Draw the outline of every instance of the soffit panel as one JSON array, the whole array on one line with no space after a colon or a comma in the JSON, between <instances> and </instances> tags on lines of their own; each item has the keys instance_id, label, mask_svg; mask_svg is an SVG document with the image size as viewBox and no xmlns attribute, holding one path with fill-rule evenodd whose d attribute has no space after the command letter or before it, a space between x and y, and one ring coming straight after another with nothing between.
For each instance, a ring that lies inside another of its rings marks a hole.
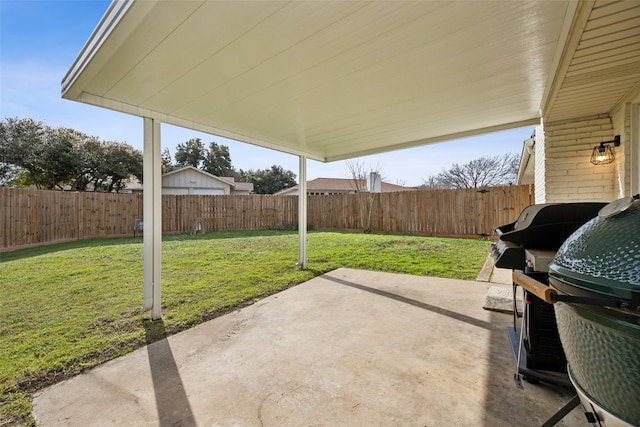
<instances>
[{"instance_id":1,"label":"soffit panel","mask_svg":"<svg viewBox=\"0 0 640 427\"><path fill-rule=\"evenodd\" d=\"M552 121L606 113L610 113L619 103L640 81L640 2L632 0L615 2L603 1L596 1L552 107L546 119Z\"/></svg>"},{"instance_id":2,"label":"soffit panel","mask_svg":"<svg viewBox=\"0 0 640 427\"><path fill-rule=\"evenodd\" d=\"M269 15L280 4L264 3L257 6L249 17L241 13L234 14L225 12L223 16L202 13L202 9L210 7L212 3L206 3L168 37L146 57L132 69L124 79L105 96L112 98L124 99L128 102L138 103L150 109L161 111L169 114L173 111L164 107L170 105L173 109L193 98L201 95L208 85L233 77L233 63L240 63L247 67L253 66L251 55L244 51L232 58L227 58L226 62L214 63L206 69L201 65L209 58L216 55L236 38ZM151 101L159 94L168 94L164 104ZM175 81L187 77L188 84L175 88ZM193 70L206 70L199 75ZM230 9L237 12L243 10L235 7ZM238 4L248 7L243 1ZM194 32L191 28L200 29Z\"/></svg>"},{"instance_id":3,"label":"soffit panel","mask_svg":"<svg viewBox=\"0 0 640 427\"><path fill-rule=\"evenodd\" d=\"M197 9L202 2L190 1L186 2L168 2L162 10L146 5L148 9L137 13L139 8L139 1L133 4L117 28L107 40L96 59L102 62L87 86L91 88L91 93L100 96L107 96L109 90L121 83L123 78L141 61L165 38L172 32L174 23L183 20ZM107 55L106 50L112 50L113 54ZM140 76L139 83L143 83L145 79ZM147 71L147 78L151 73Z\"/></svg>"},{"instance_id":4,"label":"soffit panel","mask_svg":"<svg viewBox=\"0 0 640 427\"><path fill-rule=\"evenodd\" d=\"M445 139L451 135L537 119L569 2L241 2L182 2L134 2L122 23L114 28L105 44L109 49L95 52L92 69L76 81L68 96L86 100L104 99L103 105L126 105L167 116L169 120L219 129L241 140L309 153L312 158L339 158L357 152L381 152L392 146ZM620 59L620 67L632 65ZM597 73L595 66L584 73ZM582 72L577 68L570 77Z\"/></svg>"}]
</instances>

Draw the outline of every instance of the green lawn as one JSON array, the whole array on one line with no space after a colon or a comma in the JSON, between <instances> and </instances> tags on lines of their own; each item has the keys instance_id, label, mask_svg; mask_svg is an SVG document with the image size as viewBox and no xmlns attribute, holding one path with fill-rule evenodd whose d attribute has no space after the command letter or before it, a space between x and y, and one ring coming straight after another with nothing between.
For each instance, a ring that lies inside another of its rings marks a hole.
<instances>
[{"instance_id":1,"label":"green lawn","mask_svg":"<svg viewBox=\"0 0 640 427\"><path fill-rule=\"evenodd\" d=\"M160 338L166 333L175 333L336 268L344 267L463 279L475 279L487 255L487 241L323 232L311 232L308 236L308 270L297 271L297 233L275 231L214 233L198 236L163 236L163 328L155 327L147 313L141 313L143 262L141 238L105 239L73 242L0 254L0 416L0 424L33 424L28 395L42 387L68 377Z\"/></svg>"}]
</instances>

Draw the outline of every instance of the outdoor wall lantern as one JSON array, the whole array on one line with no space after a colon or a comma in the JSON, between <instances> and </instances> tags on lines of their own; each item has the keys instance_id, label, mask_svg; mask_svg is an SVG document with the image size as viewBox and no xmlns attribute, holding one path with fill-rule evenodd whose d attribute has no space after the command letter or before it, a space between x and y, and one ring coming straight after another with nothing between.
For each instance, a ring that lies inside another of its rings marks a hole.
<instances>
[{"instance_id":1,"label":"outdoor wall lantern","mask_svg":"<svg viewBox=\"0 0 640 427\"><path fill-rule=\"evenodd\" d=\"M601 142L598 146L594 146L590 160L592 164L596 165L609 164L615 160L615 156L613 148L620 146L620 135L616 135L613 140L609 141ZM610 145L607 144L613 144L613 147Z\"/></svg>"}]
</instances>

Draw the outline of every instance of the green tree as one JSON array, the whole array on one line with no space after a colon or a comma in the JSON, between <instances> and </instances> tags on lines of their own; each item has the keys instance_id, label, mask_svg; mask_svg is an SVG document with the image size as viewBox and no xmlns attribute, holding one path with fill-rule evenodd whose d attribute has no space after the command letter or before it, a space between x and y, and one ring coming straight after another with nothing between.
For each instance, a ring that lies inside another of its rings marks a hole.
<instances>
[{"instance_id":1,"label":"green tree","mask_svg":"<svg viewBox=\"0 0 640 427\"><path fill-rule=\"evenodd\" d=\"M178 167L191 166L198 168L205 159L206 150L204 145L200 138L194 138L182 143L178 144L176 148L175 159Z\"/></svg>"},{"instance_id":2,"label":"green tree","mask_svg":"<svg viewBox=\"0 0 640 427\"><path fill-rule=\"evenodd\" d=\"M170 152L168 148L165 148L162 152L161 156L162 166L162 172L165 173L169 172L175 169Z\"/></svg>"},{"instance_id":3,"label":"green tree","mask_svg":"<svg viewBox=\"0 0 640 427\"><path fill-rule=\"evenodd\" d=\"M78 156L79 148L84 141L86 135L72 129L64 128L48 128L45 134L46 138L45 143L40 148L40 160L38 182L40 185L48 189L52 189L57 188L62 189L64 185L72 182L82 168L82 163L80 157Z\"/></svg>"},{"instance_id":4,"label":"green tree","mask_svg":"<svg viewBox=\"0 0 640 427\"><path fill-rule=\"evenodd\" d=\"M22 119L12 118L4 120L0 125L0 156L2 164L3 181L24 186L34 186L48 189L61 188L75 177L81 165L77 150L80 142L86 135L72 129L62 128L53 128L32 119Z\"/></svg>"},{"instance_id":5,"label":"green tree","mask_svg":"<svg viewBox=\"0 0 640 427\"><path fill-rule=\"evenodd\" d=\"M63 128L53 128L32 119L16 119L7 119L0 123L0 183L4 185L32 186L49 189L62 189L66 184L76 190L83 191L90 189L97 191L118 191L123 188L127 179L132 176L142 179L142 153L127 144L115 142L104 142L73 129Z\"/></svg>"},{"instance_id":6,"label":"green tree","mask_svg":"<svg viewBox=\"0 0 640 427\"><path fill-rule=\"evenodd\" d=\"M78 151L78 156L81 161L81 167L71 185L74 190L81 191L85 191L90 188L95 190L97 187L97 183L100 179L98 172L105 157L105 153L104 144L96 137L87 136L80 145Z\"/></svg>"},{"instance_id":7,"label":"green tree","mask_svg":"<svg viewBox=\"0 0 640 427\"><path fill-rule=\"evenodd\" d=\"M205 155L202 169L210 174L221 177L233 175L234 171L232 165L228 146L224 145L219 145L215 142L211 141Z\"/></svg>"},{"instance_id":8,"label":"green tree","mask_svg":"<svg viewBox=\"0 0 640 427\"><path fill-rule=\"evenodd\" d=\"M285 170L280 166L274 165L269 169L260 170L252 171L254 170L244 171L240 170L239 173L245 181L253 183L254 187L254 193L259 194L273 194L282 190L296 185L296 174L289 170Z\"/></svg>"},{"instance_id":9,"label":"green tree","mask_svg":"<svg viewBox=\"0 0 640 427\"><path fill-rule=\"evenodd\" d=\"M140 151L125 143L110 141L104 142L92 137L88 137L81 146L80 153L82 161L82 168L80 173L75 179L72 186L75 190L82 191L90 190L94 191L119 192L126 186L126 183L132 176L142 181L143 165L143 156Z\"/></svg>"},{"instance_id":10,"label":"green tree","mask_svg":"<svg viewBox=\"0 0 640 427\"><path fill-rule=\"evenodd\" d=\"M23 164L30 164L35 162L37 154L36 147L40 145L44 137L44 123L30 119L7 118L0 123L0 171L3 184L10 184L16 181L24 172Z\"/></svg>"},{"instance_id":11,"label":"green tree","mask_svg":"<svg viewBox=\"0 0 640 427\"><path fill-rule=\"evenodd\" d=\"M106 142L104 145L105 154L104 159L96 173L103 178L95 190L102 189L108 192L114 191L118 192L125 187L127 179L134 176L142 181L143 161L143 156L140 151L127 144L115 142Z\"/></svg>"}]
</instances>

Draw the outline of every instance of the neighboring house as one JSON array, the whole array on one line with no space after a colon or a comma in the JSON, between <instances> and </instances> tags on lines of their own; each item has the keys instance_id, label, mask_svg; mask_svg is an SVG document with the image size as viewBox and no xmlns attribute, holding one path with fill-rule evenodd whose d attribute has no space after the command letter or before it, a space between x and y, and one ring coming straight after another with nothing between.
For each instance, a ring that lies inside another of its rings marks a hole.
<instances>
[{"instance_id":1,"label":"neighboring house","mask_svg":"<svg viewBox=\"0 0 640 427\"><path fill-rule=\"evenodd\" d=\"M234 177L218 177L198 169L192 166L188 166L166 173L162 177L162 195L246 195L253 191L253 183L235 182Z\"/></svg>"},{"instance_id":2,"label":"neighboring house","mask_svg":"<svg viewBox=\"0 0 640 427\"><path fill-rule=\"evenodd\" d=\"M351 194L357 193L360 188L365 191L369 191L373 185L373 192L386 192L409 191L415 191L415 188L402 186L379 181L363 180L332 178L317 178L307 182L307 195L314 195ZM298 185L285 189L275 194L277 195L299 195Z\"/></svg>"},{"instance_id":3,"label":"neighboring house","mask_svg":"<svg viewBox=\"0 0 640 427\"><path fill-rule=\"evenodd\" d=\"M143 192L143 184L137 179L133 177L131 177L128 181L127 179L126 185L121 191L120 189L120 193L137 194L142 194Z\"/></svg>"},{"instance_id":4,"label":"neighboring house","mask_svg":"<svg viewBox=\"0 0 640 427\"><path fill-rule=\"evenodd\" d=\"M249 195L253 190L253 184L244 182L235 182L234 177L218 177L196 168L192 166L186 166L164 174L162 177L162 195ZM137 181L129 183L122 192L125 193L141 193L144 187Z\"/></svg>"}]
</instances>

